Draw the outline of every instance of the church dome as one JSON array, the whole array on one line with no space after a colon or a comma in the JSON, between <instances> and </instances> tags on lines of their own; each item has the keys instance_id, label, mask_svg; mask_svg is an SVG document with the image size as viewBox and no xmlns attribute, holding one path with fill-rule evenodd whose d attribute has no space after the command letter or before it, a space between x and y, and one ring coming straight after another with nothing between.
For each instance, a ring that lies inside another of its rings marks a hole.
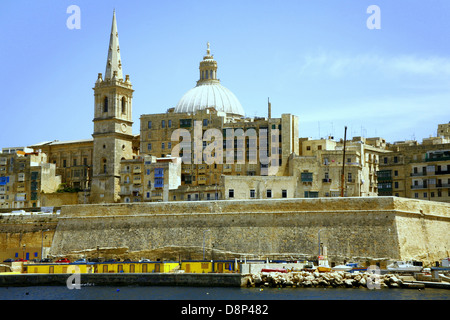
<instances>
[{"instance_id":1,"label":"church dome","mask_svg":"<svg viewBox=\"0 0 450 320\"><path fill-rule=\"evenodd\" d=\"M179 113L192 113L209 108L215 108L217 111L224 112L231 116L244 116L245 114L242 106L236 96L228 89L220 84L220 80L217 79L217 63L210 54L209 43L208 44L207 54L200 63L200 79L195 87L186 92L176 105L174 112Z\"/></svg>"}]
</instances>

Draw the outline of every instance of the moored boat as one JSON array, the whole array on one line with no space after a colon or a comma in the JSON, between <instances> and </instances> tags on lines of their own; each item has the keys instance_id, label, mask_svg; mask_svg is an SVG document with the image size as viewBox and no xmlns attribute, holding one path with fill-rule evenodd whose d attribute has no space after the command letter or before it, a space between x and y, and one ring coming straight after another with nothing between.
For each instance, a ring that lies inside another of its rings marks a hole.
<instances>
[{"instance_id":1,"label":"moored boat","mask_svg":"<svg viewBox=\"0 0 450 320\"><path fill-rule=\"evenodd\" d=\"M327 258L324 256L319 256L318 259L318 265L316 270L319 272L329 272L333 269L329 266Z\"/></svg>"},{"instance_id":2,"label":"moored boat","mask_svg":"<svg viewBox=\"0 0 450 320\"><path fill-rule=\"evenodd\" d=\"M414 261L396 261L387 266L387 270L391 271L408 272L408 271L413 272L420 272L423 268L422 262Z\"/></svg>"},{"instance_id":3,"label":"moored boat","mask_svg":"<svg viewBox=\"0 0 450 320\"><path fill-rule=\"evenodd\" d=\"M344 265L339 265L331 268L333 269L331 270L336 271L343 271L347 272L351 270L352 270L353 267L352 266Z\"/></svg>"}]
</instances>

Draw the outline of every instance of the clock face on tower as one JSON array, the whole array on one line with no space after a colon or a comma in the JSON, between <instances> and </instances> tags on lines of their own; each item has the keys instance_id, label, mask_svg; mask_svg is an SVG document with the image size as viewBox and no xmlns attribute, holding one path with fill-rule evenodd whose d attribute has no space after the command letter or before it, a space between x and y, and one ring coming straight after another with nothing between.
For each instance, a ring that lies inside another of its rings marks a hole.
<instances>
[{"instance_id":1,"label":"clock face on tower","mask_svg":"<svg viewBox=\"0 0 450 320\"><path fill-rule=\"evenodd\" d=\"M124 132L125 133L127 129L127 125L126 124L122 124L121 127L122 132Z\"/></svg>"}]
</instances>

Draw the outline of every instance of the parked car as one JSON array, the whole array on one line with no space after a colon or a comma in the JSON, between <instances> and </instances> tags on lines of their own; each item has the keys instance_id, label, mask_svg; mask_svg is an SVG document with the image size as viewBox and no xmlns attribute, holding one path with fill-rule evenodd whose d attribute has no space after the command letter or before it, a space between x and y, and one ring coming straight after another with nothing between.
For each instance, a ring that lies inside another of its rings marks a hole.
<instances>
[{"instance_id":1,"label":"parked car","mask_svg":"<svg viewBox=\"0 0 450 320\"><path fill-rule=\"evenodd\" d=\"M14 261L19 262L24 262L28 261L28 260L20 258L21 259L17 259Z\"/></svg>"},{"instance_id":2,"label":"parked car","mask_svg":"<svg viewBox=\"0 0 450 320\"><path fill-rule=\"evenodd\" d=\"M4 260L3 262L14 262L14 259L9 258L9 259Z\"/></svg>"},{"instance_id":3,"label":"parked car","mask_svg":"<svg viewBox=\"0 0 450 320\"><path fill-rule=\"evenodd\" d=\"M83 258L81 259L79 259L74 262L76 263L87 263L87 260Z\"/></svg>"},{"instance_id":4,"label":"parked car","mask_svg":"<svg viewBox=\"0 0 450 320\"><path fill-rule=\"evenodd\" d=\"M45 259L41 259L40 262L52 262L52 260L48 258L43 258Z\"/></svg>"},{"instance_id":5,"label":"parked car","mask_svg":"<svg viewBox=\"0 0 450 320\"><path fill-rule=\"evenodd\" d=\"M151 262L151 260L147 259L143 259L139 260L139 262Z\"/></svg>"},{"instance_id":6,"label":"parked car","mask_svg":"<svg viewBox=\"0 0 450 320\"><path fill-rule=\"evenodd\" d=\"M70 260L66 258L62 258L64 259L59 259L56 261L54 262L59 263L70 263Z\"/></svg>"}]
</instances>

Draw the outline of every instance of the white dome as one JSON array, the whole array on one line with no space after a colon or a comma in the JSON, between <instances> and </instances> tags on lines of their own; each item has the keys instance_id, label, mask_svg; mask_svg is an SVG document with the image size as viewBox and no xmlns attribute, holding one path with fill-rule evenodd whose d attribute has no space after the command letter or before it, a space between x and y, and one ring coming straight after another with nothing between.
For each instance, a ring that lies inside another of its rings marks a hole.
<instances>
[{"instance_id":1,"label":"white dome","mask_svg":"<svg viewBox=\"0 0 450 320\"><path fill-rule=\"evenodd\" d=\"M197 86L187 92L179 101L174 110L177 113L191 113L211 107L213 107L218 111L237 116L244 116L245 114L242 105L234 94L228 89L216 81L208 81L197 85Z\"/></svg>"}]
</instances>

